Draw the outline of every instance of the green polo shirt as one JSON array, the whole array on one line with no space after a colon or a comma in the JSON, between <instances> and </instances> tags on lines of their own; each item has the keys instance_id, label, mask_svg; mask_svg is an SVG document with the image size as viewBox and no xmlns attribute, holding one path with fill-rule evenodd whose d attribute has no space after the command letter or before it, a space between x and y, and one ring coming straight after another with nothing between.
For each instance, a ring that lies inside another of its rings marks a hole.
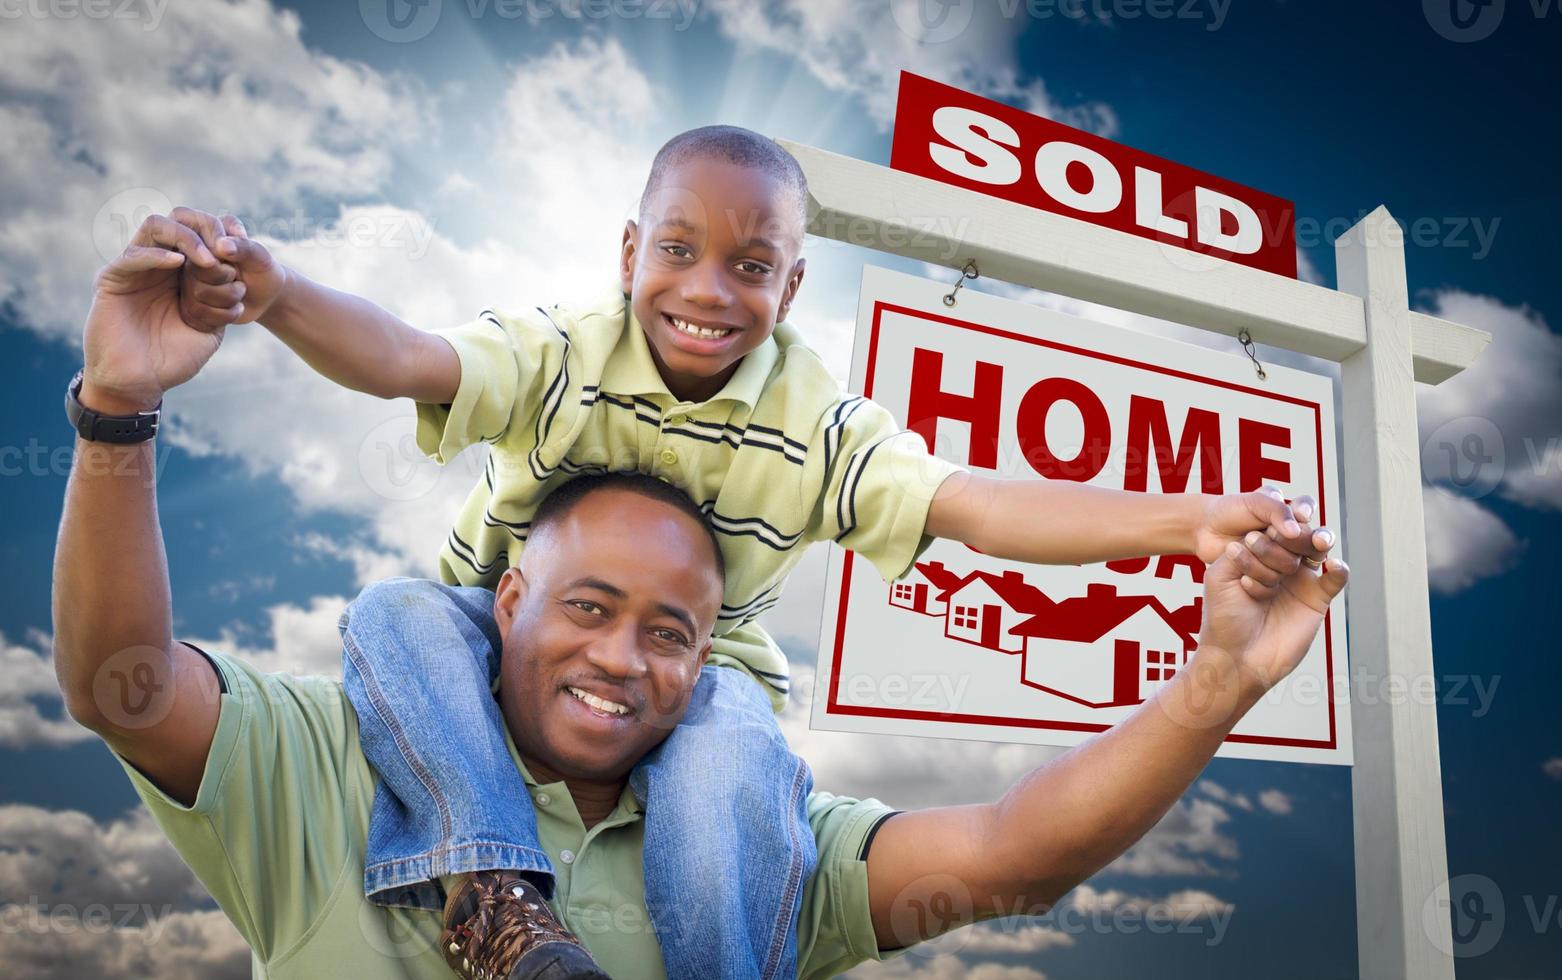
<instances>
[{"instance_id":1,"label":"green polo shirt","mask_svg":"<svg viewBox=\"0 0 1562 980\"><path fill-rule=\"evenodd\" d=\"M439 913L375 907L362 895L363 858L376 777L360 749L357 720L340 684L325 678L262 673L241 660L212 654L224 686L219 720L196 799L188 808L169 798L128 763L123 763L137 791L171 841L251 947L256 978L448 978L450 974L436 947L442 925ZM611 815L587 831L564 783L536 784L510 744L512 757L523 774L535 804L539 837L558 875L552 909L581 939L607 973L620 980L664 977L660 950L645 909L642 854L644 823L637 802L627 788ZM874 828L892 811L879 802L814 793L807 805L820 856L817 871L806 883L798 931L799 978L833 976L864 960L884 958L876 944L867 898L866 846Z\"/></svg>"},{"instance_id":2,"label":"green polo shirt","mask_svg":"<svg viewBox=\"0 0 1562 980\"><path fill-rule=\"evenodd\" d=\"M647 339L619 289L590 303L507 313L486 311L474 322L440 332L460 357L461 381L451 405L418 405L417 444L430 457L445 463L477 441L493 445L486 470L460 511L441 551L441 577L449 584L492 586L522 551L536 506L556 485L584 472L636 471L657 476L685 490L706 512L722 547L726 568L725 594L716 626L711 663L744 668L766 688L777 712L784 706L788 688L788 660L754 620L778 602L786 577L813 541L832 540L870 560L887 581L901 577L931 540L924 533L929 505L941 482L960 467L930 454L921 436L903 430L884 407L843 390L792 325L783 321L766 341L743 358L723 389L705 402L685 402L670 394L652 359Z\"/></svg>"}]
</instances>

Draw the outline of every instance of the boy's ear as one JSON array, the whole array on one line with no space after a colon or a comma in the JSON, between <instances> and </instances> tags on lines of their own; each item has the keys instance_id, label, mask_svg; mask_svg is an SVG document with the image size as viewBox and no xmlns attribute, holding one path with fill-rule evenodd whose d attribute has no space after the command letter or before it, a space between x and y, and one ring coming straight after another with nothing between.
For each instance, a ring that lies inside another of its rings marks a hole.
<instances>
[{"instance_id":1,"label":"boy's ear","mask_svg":"<svg viewBox=\"0 0 1562 980\"><path fill-rule=\"evenodd\" d=\"M634 276L634 269L638 229L635 220L629 218L626 223L621 247L620 266L622 291L627 295L631 293Z\"/></svg>"},{"instance_id":2,"label":"boy's ear","mask_svg":"<svg viewBox=\"0 0 1562 980\"><path fill-rule=\"evenodd\" d=\"M800 257L796 262L784 289L777 313L776 322L781 322L785 320L800 288L804 277L806 260Z\"/></svg>"},{"instance_id":3,"label":"boy's ear","mask_svg":"<svg viewBox=\"0 0 1562 980\"><path fill-rule=\"evenodd\" d=\"M501 637L506 636L530 587L519 567L509 567L502 575L495 590L494 613Z\"/></svg>"}]
</instances>

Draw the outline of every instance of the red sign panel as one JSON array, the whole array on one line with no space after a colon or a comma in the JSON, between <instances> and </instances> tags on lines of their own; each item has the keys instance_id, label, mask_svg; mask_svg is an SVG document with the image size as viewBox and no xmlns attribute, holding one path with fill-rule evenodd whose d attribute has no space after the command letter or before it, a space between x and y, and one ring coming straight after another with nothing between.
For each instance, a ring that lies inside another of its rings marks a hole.
<instances>
[{"instance_id":1,"label":"red sign panel","mask_svg":"<svg viewBox=\"0 0 1562 980\"><path fill-rule=\"evenodd\" d=\"M1293 203L989 99L905 71L901 75L891 159L891 168L1293 278L1297 268Z\"/></svg>"}]
</instances>

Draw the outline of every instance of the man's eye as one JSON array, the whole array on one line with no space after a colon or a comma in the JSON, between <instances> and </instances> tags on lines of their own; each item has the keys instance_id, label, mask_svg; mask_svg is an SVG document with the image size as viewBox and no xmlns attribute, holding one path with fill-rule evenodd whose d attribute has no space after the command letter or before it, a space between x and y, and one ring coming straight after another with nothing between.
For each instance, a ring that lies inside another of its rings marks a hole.
<instances>
[{"instance_id":1,"label":"man's eye","mask_svg":"<svg viewBox=\"0 0 1562 980\"><path fill-rule=\"evenodd\" d=\"M677 258L685 258L689 257L693 254L688 247L680 244L663 245L663 251Z\"/></svg>"},{"instance_id":2,"label":"man's eye","mask_svg":"<svg viewBox=\"0 0 1562 980\"><path fill-rule=\"evenodd\" d=\"M571 600L569 604L587 613L594 615L601 615L605 613L605 609L598 604L589 600Z\"/></svg>"},{"instance_id":3,"label":"man's eye","mask_svg":"<svg viewBox=\"0 0 1562 980\"><path fill-rule=\"evenodd\" d=\"M750 261L746 261L739 264L738 269L746 274L758 276L768 274L769 268L762 264Z\"/></svg>"},{"instance_id":4,"label":"man's eye","mask_svg":"<svg viewBox=\"0 0 1562 980\"><path fill-rule=\"evenodd\" d=\"M653 635L662 640L682 646L688 646L689 642L682 634L672 630L663 628L652 631Z\"/></svg>"}]
</instances>

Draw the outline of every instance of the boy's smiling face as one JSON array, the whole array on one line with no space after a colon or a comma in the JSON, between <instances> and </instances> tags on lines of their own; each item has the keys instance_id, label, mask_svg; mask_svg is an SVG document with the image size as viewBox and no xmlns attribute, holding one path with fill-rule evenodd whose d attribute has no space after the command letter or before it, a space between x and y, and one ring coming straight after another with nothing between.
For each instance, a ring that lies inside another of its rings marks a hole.
<instances>
[{"instance_id":1,"label":"boy's smiling face","mask_svg":"<svg viewBox=\"0 0 1562 980\"><path fill-rule=\"evenodd\" d=\"M676 398L699 402L715 395L733 374L741 358L761 345L787 313L804 276L802 211L791 189L762 169L735 164L721 157L697 155L668 166L649 195L638 221L626 222L621 257L621 279L663 380Z\"/></svg>"}]
</instances>

